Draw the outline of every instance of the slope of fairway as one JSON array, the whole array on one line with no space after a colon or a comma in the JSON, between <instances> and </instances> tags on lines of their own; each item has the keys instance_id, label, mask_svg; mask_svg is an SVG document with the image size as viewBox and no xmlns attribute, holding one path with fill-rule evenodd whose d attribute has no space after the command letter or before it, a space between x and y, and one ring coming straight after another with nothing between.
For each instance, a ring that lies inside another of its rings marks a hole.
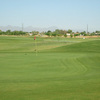
<instances>
[{"instance_id":1,"label":"slope of fairway","mask_svg":"<svg viewBox=\"0 0 100 100\"><path fill-rule=\"evenodd\" d=\"M30 51L35 49L31 47L33 39L29 37L16 37L16 39L11 37L3 37L0 41L0 47L0 96L0 100L100 100L100 47L100 40L98 39L92 40L88 40L84 41L80 39L71 39L67 40L66 39L67 43L64 43L60 42L59 46L59 42L56 42L52 48L53 42L50 40L56 40L56 38L50 39L43 39L39 38L38 43L38 47L40 51L36 56L35 52ZM15 47L11 47L16 43L18 43ZM74 43L70 43L67 41L74 41ZM61 38L59 41L61 41L66 41ZM51 46L50 48L46 49L46 47L48 47ZM27 47L23 46L27 44ZM43 47L43 49L40 48Z\"/></svg>"},{"instance_id":2,"label":"slope of fairway","mask_svg":"<svg viewBox=\"0 0 100 100\"><path fill-rule=\"evenodd\" d=\"M21 53L26 52L35 52L36 49L39 53L40 52L45 50L46 51L50 49L50 53L51 51L51 49L54 48L65 46L66 48L66 45L76 44L82 42L87 41L91 41L91 39L84 39L86 40L82 39L80 39L72 38L74 39L70 38L43 38L37 37L35 41L34 42L34 37L29 37L13 36L0 36L0 52L4 53L2 52L7 53L8 51L8 53L12 52L10 53L15 52Z\"/></svg>"},{"instance_id":3,"label":"slope of fairway","mask_svg":"<svg viewBox=\"0 0 100 100\"><path fill-rule=\"evenodd\" d=\"M99 54L100 50L100 40L91 40L93 41L89 41L76 43L69 45L64 46L52 49L51 51L50 49L50 52L57 52L55 53L59 52L57 53L62 52L76 52L77 53L84 52L88 53L92 52L96 53L95 52L97 53L98 52ZM47 51L49 52L49 50Z\"/></svg>"},{"instance_id":4,"label":"slope of fairway","mask_svg":"<svg viewBox=\"0 0 100 100\"><path fill-rule=\"evenodd\" d=\"M74 42L69 42L70 40L68 42L64 42L67 40L65 38L65 40L54 38L49 38L51 39L47 38L49 39L43 38L39 38L38 36L34 42L34 37L21 37L17 36L19 37L11 36L13 37L7 36L0 36L0 52L8 53L6 52L10 53L11 52L20 52L18 53L22 52L20 53L27 52L35 52L35 50L39 50L37 51L40 52L42 50L54 48L62 46L68 44L72 43Z\"/></svg>"}]
</instances>

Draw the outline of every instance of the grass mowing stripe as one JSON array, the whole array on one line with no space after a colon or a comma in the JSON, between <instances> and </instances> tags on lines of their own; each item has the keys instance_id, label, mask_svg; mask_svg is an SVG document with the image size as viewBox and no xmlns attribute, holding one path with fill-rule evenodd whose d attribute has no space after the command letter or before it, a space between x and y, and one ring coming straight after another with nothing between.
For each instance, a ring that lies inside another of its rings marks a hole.
<instances>
[{"instance_id":1,"label":"grass mowing stripe","mask_svg":"<svg viewBox=\"0 0 100 100\"><path fill-rule=\"evenodd\" d=\"M25 37L0 37L0 90L0 99L3 100L33 100L86 100L99 100L100 96L100 77L100 64L99 60L100 58L100 54L99 50L100 50L99 40L85 39L87 40L77 39L69 39L66 41L76 41L76 43L68 45L66 45L66 43L61 42L61 44L59 48L58 49L59 42L53 45L53 43L49 42L48 39L38 38L37 43L38 41L38 48L40 51L37 57L34 52L34 47L31 46L35 44L33 42L33 38ZM17 43L18 48L14 47L10 47ZM64 41L67 39L63 38L60 38L59 40ZM49 40L57 40L57 38L53 38ZM44 51L46 50L45 49L50 46L49 50ZM45 40L47 40L48 42L44 44ZM81 41L78 44L77 41ZM54 48L55 46L55 49L51 49ZM65 45L67 46L62 46ZM2 51L1 49L2 46Z\"/></svg>"}]
</instances>

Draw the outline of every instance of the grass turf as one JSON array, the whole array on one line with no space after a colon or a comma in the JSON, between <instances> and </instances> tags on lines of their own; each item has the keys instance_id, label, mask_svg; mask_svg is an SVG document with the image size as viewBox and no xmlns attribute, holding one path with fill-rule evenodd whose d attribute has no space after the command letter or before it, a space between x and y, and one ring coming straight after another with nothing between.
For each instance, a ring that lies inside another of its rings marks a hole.
<instances>
[{"instance_id":1,"label":"grass turf","mask_svg":"<svg viewBox=\"0 0 100 100\"><path fill-rule=\"evenodd\" d=\"M41 38L37 38L37 42L36 40L38 52L37 57L34 50L35 49L35 45L34 41L32 37L2 37L1 35L0 40L0 100L99 100L100 98L100 67L100 39L79 39L51 38L47 39Z\"/></svg>"}]
</instances>

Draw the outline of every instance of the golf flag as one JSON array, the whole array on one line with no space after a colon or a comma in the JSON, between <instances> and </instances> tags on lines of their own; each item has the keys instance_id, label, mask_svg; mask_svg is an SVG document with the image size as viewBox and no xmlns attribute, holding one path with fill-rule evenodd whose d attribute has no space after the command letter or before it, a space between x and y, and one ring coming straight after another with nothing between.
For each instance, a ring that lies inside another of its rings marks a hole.
<instances>
[{"instance_id":1,"label":"golf flag","mask_svg":"<svg viewBox=\"0 0 100 100\"><path fill-rule=\"evenodd\" d=\"M37 37L34 37L34 41L36 38Z\"/></svg>"}]
</instances>

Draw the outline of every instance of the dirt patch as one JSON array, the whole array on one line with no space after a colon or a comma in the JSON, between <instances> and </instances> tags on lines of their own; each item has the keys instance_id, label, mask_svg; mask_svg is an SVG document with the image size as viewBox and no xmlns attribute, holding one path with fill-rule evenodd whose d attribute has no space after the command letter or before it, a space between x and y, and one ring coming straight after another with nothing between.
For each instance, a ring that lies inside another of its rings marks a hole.
<instances>
[{"instance_id":1,"label":"dirt patch","mask_svg":"<svg viewBox=\"0 0 100 100\"><path fill-rule=\"evenodd\" d=\"M76 36L76 38L95 38L100 37L100 36Z\"/></svg>"}]
</instances>

